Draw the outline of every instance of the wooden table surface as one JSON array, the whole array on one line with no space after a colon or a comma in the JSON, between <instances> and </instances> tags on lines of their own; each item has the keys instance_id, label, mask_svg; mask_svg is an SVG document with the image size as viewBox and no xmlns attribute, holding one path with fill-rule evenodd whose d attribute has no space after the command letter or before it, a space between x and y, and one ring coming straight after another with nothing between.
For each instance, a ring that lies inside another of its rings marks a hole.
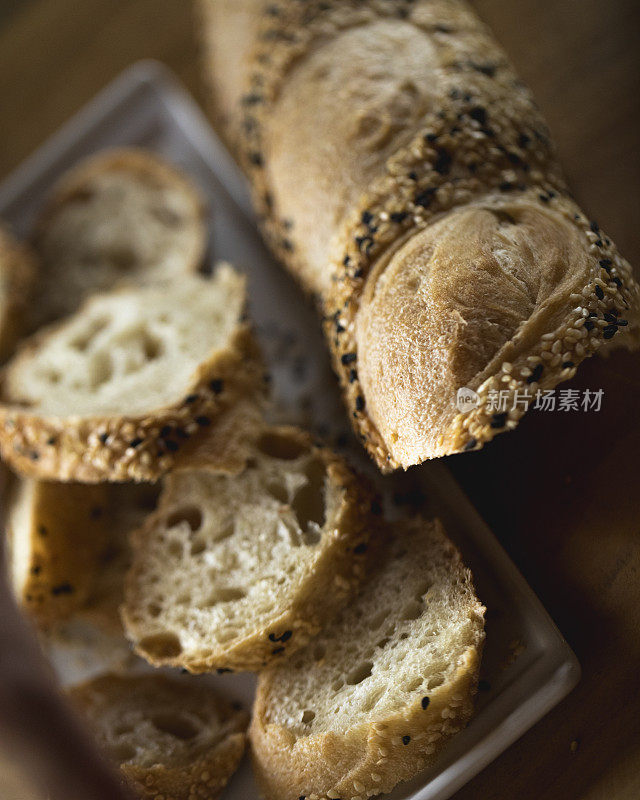
<instances>
[{"instance_id":1,"label":"wooden table surface","mask_svg":"<svg viewBox=\"0 0 640 800\"><path fill-rule=\"evenodd\" d=\"M458 794L455 800L623 800L640 797L640 422L640 356L621 353L587 362L574 382L577 387L604 388L603 408L598 414L530 414L516 432L499 438L482 452L447 459L450 467L525 575L576 652L583 668L583 680L568 698ZM639 163L640 67L637 43L639 28L636 0L478 0L474 3L534 90L554 134L571 184L580 203L614 238L630 262L640 265ZM140 58L153 57L168 64L201 102L203 93L189 2L175 0L0 0L0 178L8 172L124 67Z\"/></svg>"}]
</instances>

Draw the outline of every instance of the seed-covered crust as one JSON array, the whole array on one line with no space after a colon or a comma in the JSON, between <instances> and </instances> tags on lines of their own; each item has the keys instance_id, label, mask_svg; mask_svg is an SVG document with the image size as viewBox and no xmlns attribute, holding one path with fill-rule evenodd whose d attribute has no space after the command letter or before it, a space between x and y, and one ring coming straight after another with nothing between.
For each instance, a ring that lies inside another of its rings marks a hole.
<instances>
[{"instance_id":1,"label":"seed-covered crust","mask_svg":"<svg viewBox=\"0 0 640 800\"><path fill-rule=\"evenodd\" d=\"M5 228L0 226L0 363L8 359L24 329L26 313L28 309L37 272L37 262L35 256L27 245L18 242Z\"/></svg>"},{"instance_id":2,"label":"seed-covered crust","mask_svg":"<svg viewBox=\"0 0 640 800\"><path fill-rule=\"evenodd\" d=\"M157 510L132 537L133 562L126 579L125 601L122 610L125 629L137 652L155 666L181 667L196 673L211 671L258 671L270 663L283 661L306 644L354 593L366 575L368 542L376 521L377 503L372 489L366 480L354 472L343 459L325 447L315 444L306 432L287 426L262 426L255 427L253 443L247 452L249 464L262 454L273 454L274 458L313 460L322 464L324 469L323 490L326 518L319 535L320 542L306 554L307 563L294 580L294 585L277 588L274 583L278 577L287 585L292 577L283 573L284 565L272 560L259 565L258 576L267 585L273 584L275 594L287 592L287 603L277 602L269 614L254 612L249 605L249 618L236 619L243 609L227 611L243 632L219 641L213 636L199 646L181 645L181 633L193 640L191 628L201 626L208 612L192 596L188 610L170 615L179 575L172 575L171 555L162 558L162 546L156 543L168 517L185 504L185 488L179 474L168 476ZM233 583L246 588L252 573L242 574L251 555L233 542L233 533L230 546L240 558L240 565L235 567ZM197 577L191 583L192 595L202 578L209 591L216 589L215 578L209 576L210 565L217 562L205 560L197 568ZM150 559L160 547L158 562L167 564L166 572L156 580L157 572ZM217 505L216 496L200 498L204 514L208 503ZM242 509L233 508L237 526L242 524ZM201 460L197 468L207 471L213 467ZM271 525L270 512L265 511L264 527ZM178 574L183 568L178 559L174 568ZM200 499L187 495L195 503Z\"/></svg>"},{"instance_id":3,"label":"seed-covered crust","mask_svg":"<svg viewBox=\"0 0 640 800\"><path fill-rule=\"evenodd\" d=\"M152 800L192 800L196 798L218 798L232 774L236 771L245 749L246 712L219 697L210 687L196 686L162 676L126 676L104 675L69 690L70 700L86 718L99 743L119 766L123 774L140 797ZM167 748L160 758L153 756L158 746ZM131 757L123 760L131 752Z\"/></svg>"},{"instance_id":4,"label":"seed-covered crust","mask_svg":"<svg viewBox=\"0 0 640 800\"><path fill-rule=\"evenodd\" d=\"M171 469L179 466L209 448L214 452L218 468L234 472L242 468L243 456L234 445L255 423L264 389L264 371L258 346L248 325L241 323L224 350L216 352L196 369L192 383L179 403L136 416L79 417L42 416L23 407L6 403L0 407L0 451L4 460L20 473L41 479L95 483L102 481L154 481Z\"/></svg>"},{"instance_id":5,"label":"seed-covered crust","mask_svg":"<svg viewBox=\"0 0 640 800\"><path fill-rule=\"evenodd\" d=\"M240 104L245 160L268 241L282 261L320 301L327 336L354 427L379 467L386 471L442 455L479 448L499 432L512 429L525 411L512 401L517 390L549 389L573 376L580 361L613 340L635 347L638 336L638 289L629 266L597 223L587 218L570 197L544 121L532 97L487 29L461 0L382 0L263 4L255 0L254 10L262 19L251 61L250 85ZM432 227L463 209L483 205L539 212L548 223L535 228L514 215L512 232L502 232L478 251L471 226L456 233L459 260L467 265L463 285L472 287L460 308L460 283L450 286L426 264L420 280L382 305L374 302L384 286L385 266L396 258L396 275L407 275L415 266L410 244L421 236L427 250ZM516 259L530 286L546 271L544 299L506 311L500 307L514 280L510 264ZM443 341L421 339L421 318L436 319L429 299L438 295L437 322L453 335ZM466 415L456 412L456 389L465 386L479 393L479 405ZM495 387L508 391L506 414L493 415L486 399ZM402 322L411 303L416 313L415 327L405 326L403 339L388 335L394 318ZM539 254L547 248L555 263L544 263ZM341 93L342 104L328 94L328 85ZM498 266L503 274L497 281L486 276ZM487 311L479 321L464 309ZM487 337L487 324L505 333ZM479 352L486 361L472 372ZM493 340L493 350L476 344ZM396 75L400 64L411 72ZM312 125L325 136L309 134Z\"/></svg>"}]
</instances>

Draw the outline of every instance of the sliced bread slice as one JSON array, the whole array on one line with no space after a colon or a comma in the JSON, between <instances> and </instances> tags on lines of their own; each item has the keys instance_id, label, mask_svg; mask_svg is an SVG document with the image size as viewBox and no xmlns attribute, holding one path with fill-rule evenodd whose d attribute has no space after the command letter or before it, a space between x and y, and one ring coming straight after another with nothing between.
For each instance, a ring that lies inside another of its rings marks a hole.
<instances>
[{"instance_id":1,"label":"sliced bread slice","mask_svg":"<svg viewBox=\"0 0 640 800\"><path fill-rule=\"evenodd\" d=\"M5 361L12 353L15 345L25 329L25 320L30 303L37 270L35 256L27 245L19 242L4 227L0 226L0 363Z\"/></svg>"},{"instance_id":2,"label":"sliced bread slice","mask_svg":"<svg viewBox=\"0 0 640 800\"><path fill-rule=\"evenodd\" d=\"M299 798L359 800L388 791L429 764L448 737L463 728L472 711L472 697L476 688L482 643L484 609L475 596L470 574L438 522L415 520L391 530L376 556L378 568L369 575L357 599L304 650L285 663L271 667L260 675L250 731L257 778L268 800L292 800Z\"/></svg>"},{"instance_id":3,"label":"sliced bread slice","mask_svg":"<svg viewBox=\"0 0 640 800\"><path fill-rule=\"evenodd\" d=\"M124 626L138 653L155 665L181 666L193 672L213 670L256 670L275 659L281 659L304 645L355 590L365 570L372 495L367 484L333 453L312 443L308 435L290 427L267 428L257 439L245 471L229 478L204 468L170 473L156 512L133 537L133 563L125 585Z\"/></svg>"},{"instance_id":4,"label":"sliced bread slice","mask_svg":"<svg viewBox=\"0 0 640 800\"><path fill-rule=\"evenodd\" d=\"M3 459L17 470L40 479L87 482L140 480L153 481L201 447L206 434L214 432L218 424L236 439L255 423L264 386L262 363L257 346L244 319L245 280L228 265L222 264L211 278L186 275L172 287L148 286L120 290L91 297L76 314L28 339L3 371L0 390L0 448ZM221 435L214 448L221 469L239 470L244 460L236 442L227 448Z\"/></svg>"},{"instance_id":5,"label":"sliced bread slice","mask_svg":"<svg viewBox=\"0 0 640 800\"><path fill-rule=\"evenodd\" d=\"M9 554L8 565L17 600L41 630L49 630L56 624L73 616L83 617L111 630L121 630L118 606L122 602L124 577L129 563L128 535L155 507L158 489L153 484L102 484L94 485L37 481L33 479L17 479L10 492L7 519Z\"/></svg>"},{"instance_id":6,"label":"sliced bread slice","mask_svg":"<svg viewBox=\"0 0 640 800\"><path fill-rule=\"evenodd\" d=\"M33 243L42 261L42 272L31 322L33 328L73 312L90 293L111 289L122 279L135 282L176 278L196 270L201 264L206 247L205 205L199 191L187 177L158 156L142 149L119 149L99 153L82 162L64 175L51 194L37 223Z\"/></svg>"},{"instance_id":7,"label":"sliced bread slice","mask_svg":"<svg viewBox=\"0 0 640 800\"><path fill-rule=\"evenodd\" d=\"M244 752L247 714L236 705L222 700L211 688L201 684L157 675L123 676L103 675L71 689L68 693L73 704L86 719L101 748L112 761L118 765L134 791L141 798L188 800L199 798L216 799L237 767Z\"/></svg>"}]
</instances>

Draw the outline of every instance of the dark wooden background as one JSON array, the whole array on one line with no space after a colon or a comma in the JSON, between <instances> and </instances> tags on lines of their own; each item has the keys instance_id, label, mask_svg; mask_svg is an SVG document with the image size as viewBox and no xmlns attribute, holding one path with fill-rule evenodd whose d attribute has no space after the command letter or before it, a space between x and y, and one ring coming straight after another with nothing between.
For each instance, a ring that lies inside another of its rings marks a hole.
<instances>
[{"instance_id":1,"label":"dark wooden background","mask_svg":"<svg viewBox=\"0 0 640 800\"><path fill-rule=\"evenodd\" d=\"M532 414L515 433L500 437L483 451L447 460L450 467L532 585L578 655L584 671L581 685L558 707L456 796L456 800L636 800L640 793L640 356L618 353L607 360L593 359L583 367L574 385L606 390L599 414ZM613 237L630 262L640 266L639 159L640 104L639 14L636 0L475 0L474 6L490 25L535 93L553 131L573 190L587 212ZM179 0L0 0L0 178L18 163L124 67L140 58L153 57L170 65L200 102L204 98L189 2Z\"/></svg>"}]
</instances>

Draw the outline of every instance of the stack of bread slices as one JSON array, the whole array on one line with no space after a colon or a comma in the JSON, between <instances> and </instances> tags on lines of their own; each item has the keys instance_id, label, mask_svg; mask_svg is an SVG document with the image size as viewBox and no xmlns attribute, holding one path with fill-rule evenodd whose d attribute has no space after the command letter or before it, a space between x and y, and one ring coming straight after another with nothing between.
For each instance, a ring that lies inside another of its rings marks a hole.
<instances>
[{"instance_id":1,"label":"stack of bread slices","mask_svg":"<svg viewBox=\"0 0 640 800\"><path fill-rule=\"evenodd\" d=\"M54 189L41 214L29 249L4 232L0 238L0 353L8 359L0 374L0 453L10 470L7 536L11 577L17 599L42 633L52 633L63 621L80 617L127 637L136 653L153 667L173 667L189 673L258 671L258 692L248 729L257 780L267 798L361 800L388 790L432 763L441 746L471 715L484 633L483 609L474 592L471 576L438 522L417 518L386 521L372 487L341 458L300 429L269 424L266 372L246 314L246 280L227 263L205 270L207 209L192 181L156 156L139 149L101 153L73 169ZM100 743L139 797L217 798L245 751L248 716L201 679L149 669L144 673L102 675L68 691Z\"/></svg>"}]
</instances>

